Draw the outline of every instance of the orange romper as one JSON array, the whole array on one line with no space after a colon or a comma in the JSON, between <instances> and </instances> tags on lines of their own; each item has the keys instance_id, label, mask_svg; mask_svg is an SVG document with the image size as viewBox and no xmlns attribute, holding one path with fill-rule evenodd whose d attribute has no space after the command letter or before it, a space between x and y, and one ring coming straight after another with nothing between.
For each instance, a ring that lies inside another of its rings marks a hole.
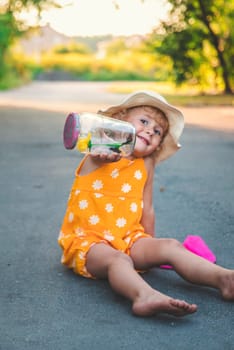
<instances>
[{"instance_id":1,"label":"orange romper","mask_svg":"<svg viewBox=\"0 0 234 350\"><path fill-rule=\"evenodd\" d=\"M75 178L68 201L67 208L58 241L63 250L62 263L73 269L77 273L86 277L92 277L86 268L86 255L92 245L102 242L129 255L132 244L138 239L144 237L150 237L150 235L145 233L143 227L140 223L142 214L143 200L143 191L147 175L143 159L130 160L123 158L117 162L105 164L91 173L86 175L79 175L80 170L85 159L85 157L76 171Z\"/></svg>"}]
</instances>

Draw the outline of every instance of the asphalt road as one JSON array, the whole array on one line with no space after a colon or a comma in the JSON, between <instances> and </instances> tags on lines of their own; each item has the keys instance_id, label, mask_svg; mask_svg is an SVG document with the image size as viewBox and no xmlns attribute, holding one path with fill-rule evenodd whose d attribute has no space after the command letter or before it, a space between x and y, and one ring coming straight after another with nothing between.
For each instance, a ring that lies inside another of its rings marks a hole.
<instances>
[{"instance_id":1,"label":"asphalt road","mask_svg":"<svg viewBox=\"0 0 234 350\"><path fill-rule=\"evenodd\" d=\"M173 350L177 349L184 350L234 350L234 304L222 301L217 292L209 288L194 286L185 282L172 271L155 269L145 274L145 279L154 287L165 293L198 304L199 308L197 313L182 319L166 316L161 316L143 319L131 315L129 302L111 292L106 281L95 281L76 276L60 264L61 251L57 244L57 239L75 169L80 159L78 152L64 150L62 142L62 132L66 113L19 107L0 106L0 284L0 350L76 350L84 349ZM186 127L181 142L184 148L169 160L160 166L155 175L154 202L157 215L157 237L174 237L182 241L188 233L201 235L216 255L219 264L234 269L234 133Z\"/></svg>"}]
</instances>

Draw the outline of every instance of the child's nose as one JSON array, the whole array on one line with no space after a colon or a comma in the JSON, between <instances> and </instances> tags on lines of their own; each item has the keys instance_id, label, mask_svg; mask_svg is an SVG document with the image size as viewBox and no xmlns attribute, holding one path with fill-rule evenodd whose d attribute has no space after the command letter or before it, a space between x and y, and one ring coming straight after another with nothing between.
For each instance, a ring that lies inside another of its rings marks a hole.
<instances>
[{"instance_id":1,"label":"child's nose","mask_svg":"<svg viewBox=\"0 0 234 350\"><path fill-rule=\"evenodd\" d=\"M152 128L149 127L146 129L146 133L150 135L153 135L153 131Z\"/></svg>"}]
</instances>

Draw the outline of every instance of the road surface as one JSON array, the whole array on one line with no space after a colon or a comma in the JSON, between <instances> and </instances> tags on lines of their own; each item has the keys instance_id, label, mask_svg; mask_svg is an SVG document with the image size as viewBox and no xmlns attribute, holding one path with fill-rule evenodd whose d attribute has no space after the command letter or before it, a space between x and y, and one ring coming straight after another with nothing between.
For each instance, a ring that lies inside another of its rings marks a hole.
<instances>
[{"instance_id":1,"label":"road surface","mask_svg":"<svg viewBox=\"0 0 234 350\"><path fill-rule=\"evenodd\" d=\"M196 314L180 319L167 316L161 316L144 319L131 315L129 302L111 292L106 281L95 281L76 276L60 264L61 251L56 243L75 169L80 158L78 152L65 150L62 143L62 131L67 112L80 107L95 111L99 104L116 102L116 96L106 92L104 84L76 85L51 83L47 88L42 83L1 94L0 123L0 260L1 271L0 308L0 350L104 350L143 350L189 350L234 350L234 303L223 302L216 291L203 287L194 286L185 282L172 271L155 269L145 274L145 279L155 288L174 297L181 298L197 304L199 308ZM157 218L157 237L175 237L181 241L189 234L201 235L216 255L218 263L234 269L234 133L230 131L210 130L206 128L186 126L181 142L183 147L175 156L161 165L155 175L154 201ZM9 100L6 104L6 95Z\"/></svg>"}]
</instances>

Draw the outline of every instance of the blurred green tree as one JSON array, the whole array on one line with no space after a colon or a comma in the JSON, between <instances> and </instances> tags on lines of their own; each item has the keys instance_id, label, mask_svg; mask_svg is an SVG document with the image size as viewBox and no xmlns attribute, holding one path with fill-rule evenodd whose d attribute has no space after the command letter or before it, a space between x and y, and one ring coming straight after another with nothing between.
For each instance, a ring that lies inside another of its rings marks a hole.
<instances>
[{"instance_id":1,"label":"blurred green tree","mask_svg":"<svg viewBox=\"0 0 234 350\"><path fill-rule=\"evenodd\" d=\"M38 17L42 9L48 8L52 6L60 7L56 0L2 0L0 10L0 78L4 75L8 63L8 59L9 49L16 39L24 34L29 30L29 26L27 25L26 21L22 20L21 16L23 11L37 10Z\"/></svg>"},{"instance_id":2,"label":"blurred green tree","mask_svg":"<svg viewBox=\"0 0 234 350\"><path fill-rule=\"evenodd\" d=\"M228 94L232 93L234 65L233 67L234 51L234 2L222 0L166 0L171 4L168 20L161 22L160 26L154 29L149 41L152 48L157 52L171 57L173 64L173 72L177 83L194 80L200 84L205 78L207 83L212 74L213 80L218 85L222 85L224 92Z\"/></svg>"}]
</instances>

